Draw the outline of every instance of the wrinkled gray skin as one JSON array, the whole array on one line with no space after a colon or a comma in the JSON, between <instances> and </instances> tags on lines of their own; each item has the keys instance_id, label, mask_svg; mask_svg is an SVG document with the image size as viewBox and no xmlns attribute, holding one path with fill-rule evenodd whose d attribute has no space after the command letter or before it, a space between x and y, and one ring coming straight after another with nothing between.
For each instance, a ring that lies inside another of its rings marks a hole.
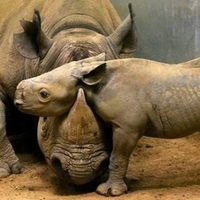
<instances>
[{"instance_id":1,"label":"wrinkled gray skin","mask_svg":"<svg viewBox=\"0 0 200 200\"><path fill-rule=\"evenodd\" d=\"M109 172L109 179L105 183L98 185L97 192L100 194L106 195L110 194L115 196L120 195L127 191L127 187L124 180L127 169L129 157L138 141L143 135L152 137L165 138L178 138L186 136L200 130L200 111L199 99L200 85L200 69L197 64L200 58L193 60L189 62L175 65L166 64L143 59L135 59L133 58L103 62L81 63L73 63L67 64L48 73L32 79L25 80L18 85L16 94L17 100L20 96L20 91L23 87L24 100L20 107L22 111L38 115L55 115L65 112L71 108L75 99L79 88L83 88L88 103L97 115L112 126L113 136L113 149L110 157ZM40 99L36 95L40 92L41 87L46 90L48 97L45 104L41 104ZM55 88L59 87L63 89L59 92L55 92ZM68 102L68 104L63 105L63 102ZM35 99L29 97L35 95ZM193 68L191 64L195 64ZM53 108L57 105L56 109Z\"/></svg>"},{"instance_id":2,"label":"wrinkled gray skin","mask_svg":"<svg viewBox=\"0 0 200 200\"><path fill-rule=\"evenodd\" d=\"M65 63L75 60L77 60L96 55L102 52L107 52L106 59L118 58L119 53L129 57L134 50L135 46L129 43L135 39L133 25L129 16L121 25L121 20L109 0L81 0L77 1L71 0L40 0L42 1L30 0L29 1L21 0L11 1L9 0L0 2L0 53L1 57L0 62L0 150L0 177L4 177L14 173L21 173L21 166L7 137L5 110L13 104L12 102L17 84L23 79L32 77L51 70ZM31 19L34 7L36 10L34 15L32 21L25 20L21 18ZM41 13L42 22L40 18ZM21 26L19 22L21 19Z\"/></svg>"}]
</instances>

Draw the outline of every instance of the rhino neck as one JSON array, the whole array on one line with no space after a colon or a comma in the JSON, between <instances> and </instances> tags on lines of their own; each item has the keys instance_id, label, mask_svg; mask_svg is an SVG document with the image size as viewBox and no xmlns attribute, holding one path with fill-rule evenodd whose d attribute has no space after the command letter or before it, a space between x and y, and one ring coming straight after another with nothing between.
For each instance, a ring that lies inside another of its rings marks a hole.
<instances>
[{"instance_id":1,"label":"rhino neck","mask_svg":"<svg viewBox=\"0 0 200 200\"><path fill-rule=\"evenodd\" d=\"M50 32L50 36L53 37L59 33L60 32L64 30L75 28L83 28L95 31L96 32L103 35L106 35L106 32L101 24L96 20L92 17L87 15L79 14L75 14L77 15L71 15L64 18L60 21L54 25Z\"/></svg>"}]
</instances>

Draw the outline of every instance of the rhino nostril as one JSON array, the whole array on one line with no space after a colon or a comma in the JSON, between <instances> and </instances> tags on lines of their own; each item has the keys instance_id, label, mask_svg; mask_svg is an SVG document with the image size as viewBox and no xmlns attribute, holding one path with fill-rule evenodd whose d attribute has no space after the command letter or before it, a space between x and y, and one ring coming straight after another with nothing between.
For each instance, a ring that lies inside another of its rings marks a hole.
<instances>
[{"instance_id":1,"label":"rhino nostril","mask_svg":"<svg viewBox=\"0 0 200 200\"><path fill-rule=\"evenodd\" d=\"M20 106L24 103L20 100L15 100L14 103L16 106Z\"/></svg>"},{"instance_id":2,"label":"rhino nostril","mask_svg":"<svg viewBox=\"0 0 200 200\"><path fill-rule=\"evenodd\" d=\"M64 169L62 169L62 164L60 160L56 157L55 157L53 158L52 159L51 164L52 166L56 171L60 172Z\"/></svg>"},{"instance_id":3,"label":"rhino nostril","mask_svg":"<svg viewBox=\"0 0 200 200\"><path fill-rule=\"evenodd\" d=\"M103 173L108 169L109 163L109 159L104 159L106 160L103 160L99 166L99 170Z\"/></svg>"},{"instance_id":4,"label":"rhino nostril","mask_svg":"<svg viewBox=\"0 0 200 200\"><path fill-rule=\"evenodd\" d=\"M47 117L43 117L43 122L45 123L47 121Z\"/></svg>"}]
</instances>

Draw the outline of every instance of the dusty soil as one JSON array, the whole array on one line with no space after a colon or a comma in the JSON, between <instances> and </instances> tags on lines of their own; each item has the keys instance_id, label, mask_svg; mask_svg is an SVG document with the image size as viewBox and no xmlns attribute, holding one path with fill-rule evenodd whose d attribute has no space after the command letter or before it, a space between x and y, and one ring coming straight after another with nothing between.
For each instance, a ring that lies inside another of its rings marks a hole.
<instances>
[{"instance_id":1,"label":"dusty soil","mask_svg":"<svg viewBox=\"0 0 200 200\"><path fill-rule=\"evenodd\" d=\"M131 156L127 177L127 181L130 189L129 193L120 197L112 198L116 200L192 200L200 199L200 134L194 134L194 135L186 138L173 140L166 140L147 138L142 138L137 147ZM71 185L60 180L54 175L45 163L42 157L38 151L19 151L18 155L23 166L23 173L18 175L12 175L7 178L0 179L0 199L3 200L83 200L94 200L109 199L95 193L94 191L98 183L93 183L89 186L82 187Z\"/></svg>"}]
</instances>

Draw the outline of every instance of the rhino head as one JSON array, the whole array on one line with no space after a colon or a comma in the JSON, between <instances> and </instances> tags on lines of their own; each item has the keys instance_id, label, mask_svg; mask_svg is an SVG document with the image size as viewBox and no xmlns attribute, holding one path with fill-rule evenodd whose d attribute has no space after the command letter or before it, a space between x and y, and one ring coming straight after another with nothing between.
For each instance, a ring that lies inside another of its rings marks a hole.
<instances>
[{"instance_id":1,"label":"rhino head","mask_svg":"<svg viewBox=\"0 0 200 200\"><path fill-rule=\"evenodd\" d=\"M40 117L38 128L38 139L40 147L45 156L47 162L55 173L59 175L59 176L76 184L83 184L91 181L95 178L103 173L108 167L108 163L111 147L109 144L108 135L101 122L93 113L89 106L87 105L83 89L79 89L78 94L76 100L69 113L65 113L61 115L52 117ZM106 134L107 138L104 138Z\"/></svg>"},{"instance_id":2,"label":"rhino head","mask_svg":"<svg viewBox=\"0 0 200 200\"><path fill-rule=\"evenodd\" d=\"M130 56L135 51L137 44L137 33L135 25L133 12L130 5L130 13L124 21L111 33L106 33L103 28L95 19L91 21L90 16L83 16L86 18L82 21L77 15L64 18L51 30L48 29L44 31L42 28L42 22L39 11L35 10L32 22L25 19L21 20L21 25L24 31L23 32L14 34L14 44L17 50L22 56L26 58L25 64L26 78L29 78L47 72L64 64L97 55L104 52L106 53L106 60L109 60L119 58L121 54L126 54Z\"/></svg>"}]
</instances>

